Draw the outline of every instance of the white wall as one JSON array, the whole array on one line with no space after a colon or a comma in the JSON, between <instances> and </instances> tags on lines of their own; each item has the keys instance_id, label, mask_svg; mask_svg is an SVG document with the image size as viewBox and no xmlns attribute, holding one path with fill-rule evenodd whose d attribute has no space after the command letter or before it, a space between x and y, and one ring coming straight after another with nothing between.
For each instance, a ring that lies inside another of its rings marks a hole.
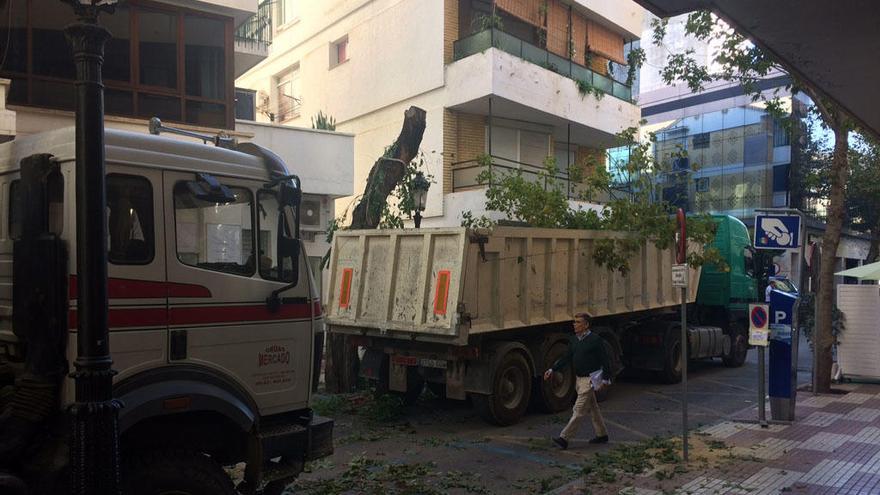
<instances>
[{"instance_id":1,"label":"white wall","mask_svg":"<svg viewBox=\"0 0 880 495\"><path fill-rule=\"evenodd\" d=\"M529 108L600 131L609 140L620 131L637 125L640 117L640 107L606 94L599 101L591 95L581 96L575 81L515 56L494 48L457 61L447 66L446 106L460 105L491 95L508 100L522 106L524 112L523 119L528 119Z\"/></svg>"},{"instance_id":2,"label":"white wall","mask_svg":"<svg viewBox=\"0 0 880 495\"><path fill-rule=\"evenodd\" d=\"M273 78L299 63L302 93L302 116L286 123L308 127L312 116L321 111L332 116L341 124L359 116L382 109L392 104L443 86L443 2L438 0L336 0L301 2L300 20L285 27L274 39L268 58L235 81L237 86L273 94ZM349 60L331 69L330 64L331 43L347 35Z\"/></svg>"},{"instance_id":3,"label":"white wall","mask_svg":"<svg viewBox=\"0 0 880 495\"><path fill-rule=\"evenodd\" d=\"M641 34L643 18L647 12L639 5L633 1L629 0L616 0L612 1L604 0L572 0L576 7L581 6L591 13L590 18L601 18L603 23L617 31L624 33L628 39L639 38Z\"/></svg>"},{"instance_id":4,"label":"white wall","mask_svg":"<svg viewBox=\"0 0 880 495\"><path fill-rule=\"evenodd\" d=\"M324 131L286 126L257 123L238 120L235 125L238 131L254 135L249 140L274 152L282 158L290 171L298 175L303 182L304 193L336 196L344 196L351 195L353 191L353 178L354 136L348 133Z\"/></svg>"}]
</instances>

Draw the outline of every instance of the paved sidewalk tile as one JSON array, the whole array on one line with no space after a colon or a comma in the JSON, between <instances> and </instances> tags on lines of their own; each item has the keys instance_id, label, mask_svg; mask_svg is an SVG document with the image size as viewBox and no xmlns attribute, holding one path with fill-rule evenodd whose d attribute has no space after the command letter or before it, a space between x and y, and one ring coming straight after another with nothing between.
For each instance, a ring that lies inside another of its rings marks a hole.
<instances>
[{"instance_id":1,"label":"paved sidewalk tile","mask_svg":"<svg viewBox=\"0 0 880 495\"><path fill-rule=\"evenodd\" d=\"M766 429L755 423L729 420L700 428L696 433L723 442L731 448L732 459L723 464L723 468L694 469L675 478L674 494L683 495L750 495L801 494L880 495L880 385L864 384L860 385L842 385L849 393L837 395L816 395L800 392L797 406L798 420L790 424L772 424ZM662 487L649 477L638 477L632 480L633 485L618 492L627 495L656 495L670 492L669 488Z\"/></svg>"}]
</instances>

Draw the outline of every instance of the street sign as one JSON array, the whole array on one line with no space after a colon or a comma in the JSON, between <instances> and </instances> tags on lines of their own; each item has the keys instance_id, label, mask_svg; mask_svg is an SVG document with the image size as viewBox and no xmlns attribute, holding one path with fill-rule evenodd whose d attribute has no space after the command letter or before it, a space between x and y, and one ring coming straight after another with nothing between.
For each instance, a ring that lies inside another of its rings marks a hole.
<instances>
[{"instance_id":1,"label":"street sign","mask_svg":"<svg viewBox=\"0 0 880 495\"><path fill-rule=\"evenodd\" d=\"M755 218L755 226L754 249L795 249L800 247L800 217L796 215L781 215L757 214Z\"/></svg>"},{"instance_id":2,"label":"street sign","mask_svg":"<svg viewBox=\"0 0 880 495\"><path fill-rule=\"evenodd\" d=\"M769 344L769 306L766 304L749 304L749 318L750 322L749 341L750 345L767 347Z\"/></svg>"},{"instance_id":3,"label":"street sign","mask_svg":"<svg viewBox=\"0 0 880 495\"><path fill-rule=\"evenodd\" d=\"M686 264L676 264L672 266L672 283L673 287L682 288L686 288L688 285L688 268Z\"/></svg>"}]
</instances>

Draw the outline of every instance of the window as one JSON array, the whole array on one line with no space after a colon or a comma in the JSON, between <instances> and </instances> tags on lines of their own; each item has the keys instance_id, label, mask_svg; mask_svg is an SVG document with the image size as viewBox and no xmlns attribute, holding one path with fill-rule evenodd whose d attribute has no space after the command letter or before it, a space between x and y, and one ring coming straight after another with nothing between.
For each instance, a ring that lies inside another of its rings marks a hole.
<instances>
[{"instance_id":1,"label":"window","mask_svg":"<svg viewBox=\"0 0 880 495\"><path fill-rule=\"evenodd\" d=\"M103 73L105 84L105 109L109 115L147 118L156 116L164 120L229 129L233 125L231 77L227 65L232 58L231 17L190 12L167 4L145 6L138 0L131 0L124 5L117 6L113 15L102 16L101 21L113 34L106 46ZM75 71L69 45L64 36L64 27L75 21L73 9L54 0L22 0L11 3L11 29L0 27L0 40L10 39L6 61L0 68L0 77L13 79L7 102L13 104L73 110L75 99L73 82ZM3 9L2 19L8 18Z\"/></svg>"},{"instance_id":2,"label":"window","mask_svg":"<svg viewBox=\"0 0 880 495\"><path fill-rule=\"evenodd\" d=\"M284 281L293 281L292 259L288 256L283 258L282 265L279 264L278 242L279 236L283 238L293 238L294 226L293 208L287 206L279 211L279 202L275 191L262 190L258 193L259 207L258 221L260 232L259 272L262 278L269 280Z\"/></svg>"},{"instance_id":3,"label":"window","mask_svg":"<svg viewBox=\"0 0 880 495\"><path fill-rule=\"evenodd\" d=\"M256 105L256 91L238 88L235 88L235 115L236 119L248 120L255 121Z\"/></svg>"},{"instance_id":4,"label":"window","mask_svg":"<svg viewBox=\"0 0 880 495\"><path fill-rule=\"evenodd\" d=\"M693 149L702 149L709 148L710 144L710 133L705 133L693 134Z\"/></svg>"},{"instance_id":5,"label":"window","mask_svg":"<svg viewBox=\"0 0 880 495\"><path fill-rule=\"evenodd\" d=\"M774 122L773 133L774 133L773 146L775 147L790 146L790 141L789 132L781 122L775 119L774 118Z\"/></svg>"},{"instance_id":6,"label":"window","mask_svg":"<svg viewBox=\"0 0 880 495\"><path fill-rule=\"evenodd\" d=\"M63 229L63 209L64 192L63 177L60 172L56 171L50 174L47 180L48 208L48 219L46 219L48 231L59 236ZM19 239L22 234L22 213L20 207L22 193L21 189L20 180L15 180L10 185L9 195L8 224L9 239Z\"/></svg>"},{"instance_id":7,"label":"window","mask_svg":"<svg viewBox=\"0 0 880 495\"><path fill-rule=\"evenodd\" d=\"M335 42L330 44L330 68L332 68L347 61L348 61L348 38L347 36Z\"/></svg>"},{"instance_id":8,"label":"window","mask_svg":"<svg viewBox=\"0 0 880 495\"><path fill-rule=\"evenodd\" d=\"M109 262L116 264L148 264L153 260L155 247L152 188L149 180L143 177L117 174L109 174L106 179Z\"/></svg>"},{"instance_id":9,"label":"window","mask_svg":"<svg viewBox=\"0 0 880 495\"><path fill-rule=\"evenodd\" d=\"M301 107L300 82L300 70L298 65L289 71L277 77L276 93L277 109L277 121L282 122L295 118L299 116Z\"/></svg>"},{"instance_id":10,"label":"window","mask_svg":"<svg viewBox=\"0 0 880 495\"><path fill-rule=\"evenodd\" d=\"M278 0L278 26L283 26L298 20L297 10L295 4L297 0Z\"/></svg>"},{"instance_id":11,"label":"window","mask_svg":"<svg viewBox=\"0 0 880 495\"><path fill-rule=\"evenodd\" d=\"M252 208L253 198L251 192L245 188L228 186L236 201L227 204L213 203L196 198L187 186L187 182L178 182L174 189L175 224L177 256L182 263L200 268L250 276L255 272L252 225Z\"/></svg>"},{"instance_id":12,"label":"window","mask_svg":"<svg viewBox=\"0 0 880 495\"><path fill-rule=\"evenodd\" d=\"M549 147L550 137L547 133L497 126L492 126L491 130L492 156L537 167L543 167L544 160L550 153ZM512 165L501 160L501 164L517 166L516 162Z\"/></svg>"}]
</instances>

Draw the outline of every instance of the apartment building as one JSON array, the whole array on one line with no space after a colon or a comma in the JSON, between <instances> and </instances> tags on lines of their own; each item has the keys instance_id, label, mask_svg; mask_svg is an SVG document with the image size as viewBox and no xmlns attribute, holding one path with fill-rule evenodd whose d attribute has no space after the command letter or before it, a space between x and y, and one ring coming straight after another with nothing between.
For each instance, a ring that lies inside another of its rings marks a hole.
<instances>
[{"instance_id":1,"label":"apartment building","mask_svg":"<svg viewBox=\"0 0 880 495\"><path fill-rule=\"evenodd\" d=\"M689 212L733 215L752 228L756 211L771 208L798 208L816 213L804 200L793 180L803 157L801 142L792 139L789 129L767 112L761 100L755 101L738 84L722 81L710 83L702 92L694 93L684 84L666 85L657 70L663 66L669 53L691 50L696 61L714 71L712 55L716 41L702 42L683 35L687 15L670 18L664 45L658 46L645 42L646 62L641 70L639 103L644 121L643 133L655 132L654 155L668 172L659 178L660 191L664 200ZM811 103L803 93L792 94L787 87L792 80L784 73L773 73L756 84L766 98L778 97L784 109L797 120L804 118ZM863 235L845 230L838 249L838 266L840 270L860 265L867 255L870 243ZM801 282L799 252L792 252L776 257L777 273ZM806 242L816 244L820 242L826 226L820 219L812 218L807 222ZM651 38L650 19L646 19L642 38Z\"/></svg>"},{"instance_id":2,"label":"apartment building","mask_svg":"<svg viewBox=\"0 0 880 495\"><path fill-rule=\"evenodd\" d=\"M167 1L129 0L118 4L113 14L102 14L98 22L110 30L112 37L106 45L104 67L106 127L148 133L148 119L158 116L165 124L211 135L223 132L241 141L251 140L274 150L303 181L305 196L303 204L303 235L310 262L316 267L327 248L323 235L316 233L317 218L333 216L333 199L352 194L353 136L343 133L324 133L285 126L260 125L235 121L235 78L267 57L272 31L266 5L258 5L257 0L193 0ZM74 88L75 70L71 50L62 30L75 19L71 5L58 0L8 0L0 6L0 94L0 142L28 134L74 125Z\"/></svg>"},{"instance_id":3,"label":"apartment building","mask_svg":"<svg viewBox=\"0 0 880 495\"><path fill-rule=\"evenodd\" d=\"M527 177L536 175L548 155L556 158L561 171L559 179L566 182L568 167L584 163L589 156L603 156L603 150L613 145L615 133L638 123L639 113L630 88L609 73L626 62L625 46L640 35L643 10L631 1L571 0L336 0L322 1L280 0L275 4L274 39L268 58L237 79L236 86L251 93L254 101L254 120L307 127L318 112L334 116L338 129L355 135L355 191L361 190L372 165L399 133L405 108L414 105L427 110L427 126L422 145L426 167L436 182L430 188L424 225L459 225L463 210L479 215L485 210L484 188L475 180L482 168L476 158L490 154L492 167L500 171L519 168ZM601 98L580 92L578 82L602 93ZM352 202L350 197L338 203L341 212Z\"/></svg>"}]
</instances>

